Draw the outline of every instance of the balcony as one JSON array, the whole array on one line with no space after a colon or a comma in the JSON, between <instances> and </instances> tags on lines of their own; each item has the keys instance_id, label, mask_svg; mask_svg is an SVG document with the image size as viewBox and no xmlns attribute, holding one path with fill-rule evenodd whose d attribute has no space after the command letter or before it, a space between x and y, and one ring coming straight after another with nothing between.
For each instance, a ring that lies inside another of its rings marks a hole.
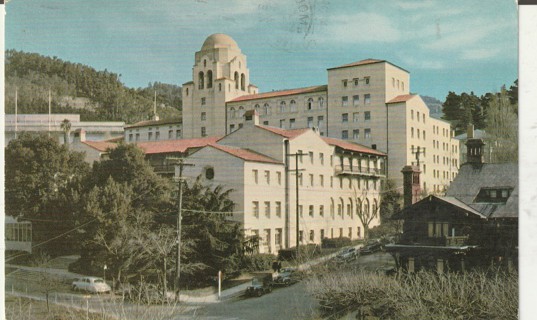
<instances>
[{"instance_id":1,"label":"balcony","mask_svg":"<svg viewBox=\"0 0 537 320\"><path fill-rule=\"evenodd\" d=\"M459 246L463 246L468 244L468 242L469 236L455 236L453 237L447 237L446 240L446 246L450 246L452 247Z\"/></svg>"},{"instance_id":2,"label":"balcony","mask_svg":"<svg viewBox=\"0 0 537 320\"><path fill-rule=\"evenodd\" d=\"M175 174L175 165L152 165L154 172L158 174L166 175L171 174Z\"/></svg>"},{"instance_id":3,"label":"balcony","mask_svg":"<svg viewBox=\"0 0 537 320\"><path fill-rule=\"evenodd\" d=\"M382 169L374 168L369 168L359 167L347 165L336 165L335 168L335 174L338 175L357 175L375 177L381 177L385 176L385 174Z\"/></svg>"}]
</instances>

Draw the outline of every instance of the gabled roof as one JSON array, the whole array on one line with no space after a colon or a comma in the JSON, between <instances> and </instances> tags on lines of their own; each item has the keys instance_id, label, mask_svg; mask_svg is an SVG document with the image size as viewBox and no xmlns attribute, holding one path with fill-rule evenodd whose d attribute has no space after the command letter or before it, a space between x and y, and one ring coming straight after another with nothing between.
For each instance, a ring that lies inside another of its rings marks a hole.
<instances>
[{"instance_id":1,"label":"gabled roof","mask_svg":"<svg viewBox=\"0 0 537 320\"><path fill-rule=\"evenodd\" d=\"M246 161L258 162L278 164L283 164L283 163L265 155L256 152L251 150L242 148L223 145L221 145L215 143L207 146L227 153L231 155Z\"/></svg>"},{"instance_id":2,"label":"gabled roof","mask_svg":"<svg viewBox=\"0 0 537 320\"><path fill-rule=\"evenodd\" d=\"M80 142L96 150L101 152L105 152L109 149L113 149L117 147L117 140L116 142L108 140L104 140L106 141L86 141Z\"/></svg>"},{"instance_id":3,"label":"gabled roof","mask_svg":"<svg viewBox=\"0 0 537 320\"><path fill-rule=\"evenodd\" d=\"M353 142L336 139L334 138L322 137L323 140L330 145L338 147L346 150L359 152L364 153L373 154L382 156L386 156L387 154L382 152Z\"/></svg>"},{"instance_id":4,"label":"gabled roof","mask_svg":"<svg viewBox=\"0 0 537 320\"><path fill-rule=\"evenodd\" d=\"M518 217L518 164L514 163L489 163L477 164L465 163L459 169L458 174L450 186L446 194L448 196L456 197L476 210L492 218L514 218ZM507 188L506 187L513 189L506 203L475 203L474 201L482 188Z\"/></svg>"},{"instance_id":5,"label":"gabled roof","mask_svg":"<svg viewBox=\"0 0 537 320\"><path fill-rule=\"evenodd\" d=\"M153 120L141 121L136 123L125 127L125 129L137 128L141 127L152 126L162 125L171 124L175 124L182 123L182 118L177 118L173 119Z\"/></svg>"},{"instance_id":6,"label":"gabled roof","mask_svg":"<svg viewBox=\"0 0 537 320\"><path fill-rule=\"evenodd\" d=\"M228 102L236 102L252 100L267 98L271 98L275 97L292 95L310 93L316 92L327 91L327 85L320 85L318 86L314 86L302 88L293 89L277 91L268 92L242 96L234 99Z\"/></svg>"},{"instance_id":7,"label":"gabled roof","mask_svg":"<svg viewBox=\"0 0 537 320\"><path fill-rule=\"evenodd\" d=\"M205 138L185 139L169 140L155 141L139 142L135 144L142 149L145 154L174 153L183 153L187 151L192 148L200 148L216 142L221 137L203 137Z\"/></svg>"},{"instance_id":8,"label":"gabled roof","mask_svg":"<svg viewBox=\"0 0 537 320\"><path fill-rule=\"evenodd\" d=\"M406 207L392 216L392 219L404 219L410 216L415 216L416 212L420 212L420 208L424 212L432 212L430 206L438 207L446 206L459 210L457 211L450 211L451 213L462 212L466 214L466 215L471 214L474 218L486 219L487 217L481 213L466 204L460 200L454 197L441 197L430 195L425 198L411 205Z\"/></svg>"},{"instance_id":9,"label":"gabled roof","mask_svg":"<svg viewBox=\"0 0 537 320\"><path fill-rule=\"evenodd\" d=\"M387 104L397 103L404 102L408 101L413 98L417 96L412 94L411 94L407 94L405 95L401 95L397 96L386 103Z\"/></svg>"},{"instance_id":10,"label":"gabled roof","mask_svg":"<svg viewBox=\"0 0 537 320\"><path fill-rule=\"evenodd\" d=\"M404 71L408 72L408 71L396 65L389 62L390 61L375 59L369 58L367 59L366 59L355 62L350 63L335 67L330 68L326 69L328 70L351 67L363 65L373 64L380 63L388 63Z\"/></svg>"},{"instance_id":11,"label":"gabled roof","mask_svg":"<svg viewBox=\"0 0 537 320\"><path fill-rule=\"evenodd\" d=\"M290 129L283 129L275 127L268 126L262 125L257 125L256 127L266 130L273 133L289 139L293 139L301 135L306 132L311 130L310 128Z\"/></svg>"}]
</instances>

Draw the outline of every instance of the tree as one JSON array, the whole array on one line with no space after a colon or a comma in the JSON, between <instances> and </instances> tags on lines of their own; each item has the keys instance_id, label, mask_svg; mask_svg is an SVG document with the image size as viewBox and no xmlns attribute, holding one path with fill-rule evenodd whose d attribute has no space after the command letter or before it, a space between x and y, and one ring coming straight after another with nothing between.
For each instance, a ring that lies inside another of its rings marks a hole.
<instances>
[{"instance_id":1,"label":"tree","mask_svg":"<svg viewBox=\"0 0 537 320\"><path fill-rule=\"evenodd\" d=\"M379 205L375 196L371 204L371 193L366 189L361 190L360 192L354 188L354 196L356 200L357 210L357 215L364 228L364 238L367 239L369 238L369 226L373 220L379 218Z\"/></svg>"},{"instance_id":2,"label":"tree","mask_svg":"<svg viewBox=\"0 0 537 320\"><path fill-rule=\"evenodd\" d=\"M60 127L64 133L64 143L67 147L69 144L69 135L71 128L71 124L69 120L67 119L65 119L61 122Z\"/></svg>"},{"instance_id":3,"label":"tree","mask_svg":"<svg viewBox=\"0 0 537 320\"><path fill-rule=\"evenodd\" d=\"M518 119L517 112L518 108L517 104L512 104L508 92L504 86L499 93L494 95L490 101L487 116L486 129L487 139L491 145L492 150L491 155L491 162L514 162L518 161Z\"/></svg>"},{"instance_id":4,"label":"tree","mask_svg":"<svg viewBox=\"0 0 537 320\"><path fill-rule=\"evenodd\" d=\"M464 92L460 95L450 91L447 96L445 101L442 106L442 110L444 114L443 119L450 121L452 123L452 127L458 135L466 130L468 124L472 123L478 128L483 128L485 111L481 104L480 99L472 92L469 94Z\"/></svg>"},{"instance_id":5,"label":"tree","mask_svg":"<svg viewBox=\"0 0 537 320\"><path fill-rule=\"evenodd\" d=\"M402 203L403 199L402 194L398 190L396 183L390 179L386 181L382 192L379 211L381 221L380 225L375 227L370 230L370 235L376 238L379 238L385 236L391 236L396 235L402 231L402 228L400 220L391 220L392 215L398 212L402 209Z\"/></svg>"},{"instance_id":6,"label":"tree","mask_svg":"<svg viewBox=\"0 0 537 320\"><path fill-rule=\"evenodd\" d=\"M53 256L57 253L72 250L74 241L68 241L76 234L71 232L75 224L82 187L82 181L89 171L89 166L84 160L83 153L71 152L64 146L43 134L38 135L23 133L17 139L10 141L5 151L5 211L7 215L28 219L33 222L33 243L39 243L46 241L50 241L43 245L43 249ZM52 242L51 239L70 231Z\"/></svg>"}]
</instances>

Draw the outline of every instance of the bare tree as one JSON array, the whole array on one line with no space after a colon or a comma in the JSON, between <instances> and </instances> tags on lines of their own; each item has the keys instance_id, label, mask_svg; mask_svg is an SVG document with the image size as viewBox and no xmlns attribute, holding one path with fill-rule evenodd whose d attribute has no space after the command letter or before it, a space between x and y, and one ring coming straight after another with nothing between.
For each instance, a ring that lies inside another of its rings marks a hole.
<instances>
[{"instance_id":1,"label":"bare tree","mask_svg":"<svg viewBox=\"0 0 537 320\"><path fill-rule=\"evenodd\" d=\"M353 189L357 208L356 213L362 224L364 229L364 238L368 240L369 234L369 225L376 219L380 219L379 212L379 200L377 198L367 187L361 190Z\"/></svg>"}]
</instances>

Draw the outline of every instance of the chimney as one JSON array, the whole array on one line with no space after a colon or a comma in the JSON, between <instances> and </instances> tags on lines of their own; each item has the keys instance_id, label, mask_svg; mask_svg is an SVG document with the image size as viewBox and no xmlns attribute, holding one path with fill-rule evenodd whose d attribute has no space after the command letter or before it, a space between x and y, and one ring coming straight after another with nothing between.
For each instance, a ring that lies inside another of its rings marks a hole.
<instances>
[{"instance_id":1,"label":"chimney","mask_svg":"<svg viewBox=\"0 0 537 320\"><path fill-rule=\"evenodd\" d=\"M466 141L467 153L467 163L476 164L480 165L484 163L484 146L485 144L482 139L478 139L470 138Z\"/></svg>"},{"instance_id":2,"label":"chimney","mask_svg":"<svg viewBox=\"0 0 537 320\"><path fill-rule=\"evenodd\" d=\"M259 125L259 115L255 109L251 109L253 110L249 110L244 113L245 124L251 126L252 124L256 126Z\"/></svg>"},{"instance_id":3,"label":"chimney","mask_svg":"<svg viewBox=\"0 0 537 320\"><path fill-rule=\"evenodd\" d=\"M469 123L467 127L467 139L473 139L474 137L474 125L470 123Z\"/></svg>"},{"instance_id":4,"label":"chimney","mask_svg":"<svg viewBox=\"0 0 537 320\"><path fill-rule=\"evenodd\" d=\"M418 201L419 201L421 189L420 188L420 174L421 172L419 168L420 167L408 165L403 167L402 171L403 175L403 191L404 207L409 206Z\"/></svg>"},{"instance_id":5,"label":"chimney","mask_svg":"<svg viewBox=\"0 0 537 320\"><path fill-rule=\"evenodd\" d=\"M74 130L74 137L73 142L82 142L86 141L86 131L83 129L79 129L81 128Z\"/></svg>"}]
</instances>

